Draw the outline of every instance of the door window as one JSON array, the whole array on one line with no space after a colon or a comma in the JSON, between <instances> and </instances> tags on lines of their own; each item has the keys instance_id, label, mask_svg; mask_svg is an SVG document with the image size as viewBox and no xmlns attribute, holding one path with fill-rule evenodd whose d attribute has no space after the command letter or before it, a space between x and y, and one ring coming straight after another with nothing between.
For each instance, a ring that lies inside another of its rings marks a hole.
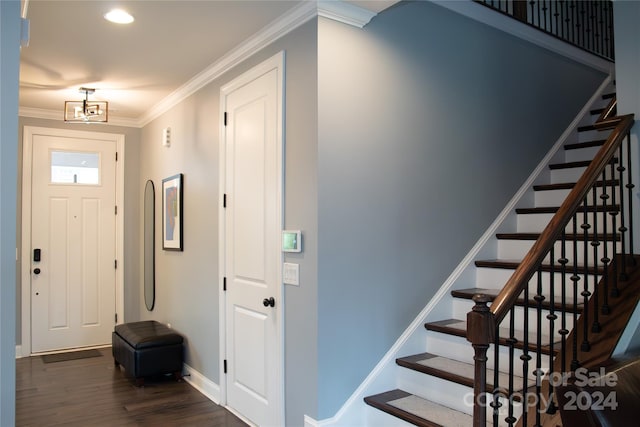
<instances>
[{"instance_id":1,"label":"door window","mask_svg":"<svg viewBox=\"0 0 640 427\"><path fill-rule=\"evenodd\" d=\"M51 151L51 183L56 184L69 184L100 185L100 172L99 168L100 162L100 154L96 152L60 151Z\"/></svg>"}]
</instances>

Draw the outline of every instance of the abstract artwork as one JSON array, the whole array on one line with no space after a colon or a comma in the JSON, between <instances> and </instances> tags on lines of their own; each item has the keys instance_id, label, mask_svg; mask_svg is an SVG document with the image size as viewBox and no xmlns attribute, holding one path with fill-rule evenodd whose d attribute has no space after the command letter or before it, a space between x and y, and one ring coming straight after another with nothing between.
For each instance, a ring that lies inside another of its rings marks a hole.
<instances>
[{"instance_id":1,"label":"abstract artwork","mask_svg":"<svg viewBox=\"0 0 640 427\"><path fill-rule=\"evenodd\" d=\"M163 209L163 220L162 224L163 234L163 250L172 250L183 251L183 223L182 219L183 211L183 174L178 174L162 180Z\"/></svg>"}]
</instances>

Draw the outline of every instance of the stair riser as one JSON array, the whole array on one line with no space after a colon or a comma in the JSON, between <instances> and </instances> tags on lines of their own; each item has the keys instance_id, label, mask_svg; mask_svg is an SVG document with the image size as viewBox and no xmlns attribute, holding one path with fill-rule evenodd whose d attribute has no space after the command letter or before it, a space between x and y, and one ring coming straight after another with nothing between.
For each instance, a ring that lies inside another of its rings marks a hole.
<instances>
[{"instance_id":1,"label":"stair riser","mask_svg":"<svg viewBox=\"0 0 640 427\"><path fill-rule=\"evenodd\" d=\"M480 288L497 289L501 289L513 274L515 270L495 268L487 268L481 267L476 269L476 287ZM543 295L549 300L551 280L552 276L550 272L542 272L540 277ZM553 273L554 291L554 300L558 301L561 295L562 273ZM530 296L532 296L537 292L538 278L538 274L535 274L529 282L529 288ZM591 289L594 283L598 283L601 277L597 275L588 275L588 282ZM567 278L565 278L565 292L569 296L573 289L573 283ZM578 274L580 284L584 283L584 274Z\"/></svg>"},{"instance_id":2,"label":"stair riser","mask_svg":"<svg viewBox=\"0 0 640 427\"><path fill-rule=\"evenodd\" d=\"M548 213L537 213L533 214L517 214L517 232L522 233L541 233L551 220L554 214ZM598 233L603 233L605 222L607 233L612 233L614 229L614 218L611 214L604 215L601 213L597 213L598 229ZM573 220L570 220L564 230L568 233L573 233ZM590 224L594 224L594 213L587 213L587 222ZM584 222L582 216L578 220L578 232L582 231L580 225ZM615 220L617 229L620 225L620 220L619 216Z\"/></svg>"},{"instance_id":3,"label":"stair riser","mask_svg":"<svg viewBox=\"0 0 640 427\"><path fill-rule=\"evenodd\" d=\"M473 412L473 388L464 386L407 369L399 375L400 388L411 393L456 410L462 412L471 416ZM503 421L507 414L507 403L504 399L500 399L502 404L499 417L499 426L508 425ZM514 402L514 416L518 419L522 414L522 405L518 402ZM491 408L487 408L487 424L491 426L492 418Z\"/></svg>"},{"instance_id":4,"label":"stair riser","mask_svg":"<svg viewBox=\"0 0 640 427\"><path fill-rule=\"evenodd\" d=\"M570 162L588 160L592 160L600 148L600 145L595 147L589 147L577 149L565 150L565 161Z\"/></svg>"},{"instance_id":5,"label":"stair riser","mask_svg":"<svg viewBox=\"0 0 640 427\"><path fill-rule=\"evenodd\" d=\"M524 258L534 244L534 241L516 240L500 240L498 243L498 259L515 259L519 260ZM577 254L577 259L574 250L574 246L573 242L567 242L565 248L565 255L569 262L568 267L573 268L574 259L577 260L578 265L584 265L585 256L584 252L585 244L582 242L576 242ZM587 262L590 267L594 265L594 259L597 259L598 266L602 264L600 260L603 256L604 252L604 242L598 248L597 258L594 257L593 247L587 242ZM554 258L561 258L561 250L562 244L558 241L555 246ZM610 259L614 251L614 242L607 243L607 252ZM549 254L544 260L545 264L550 262ZM620 250L620 245L616 244L616 250Z\"/></svg>"},{"instance_id":6,"label":"stair riser","mask_svg":"<svg viewBox=\"0 0 640 427\"><path fill-rule=\"evenodd\" d=\"M412 424L404 421L394 416L373 407L363 404L363 408L364 413L351 424L344 424L347 425L356 425L356 423L362 423L361 419L365 419L364 425L371 427L387 427L391 426L398 427L416 427Z\"/></svg>"},{"instance_id":7,"label":"stair riser","mask_svg":"<svg viewBox=\"0 0 640 427\"><path fill-rule=\"evenodd\" d=\"M568 196L571 190L567 189L563 189L561 190L537 191L536 190L534 198L535 207L555 207L560 206ZM604 192L602 187L596 187L596 205L601 206L605 203L600 197ZM609 197L607 204L611 204L613 195L611 188L607 187L606 190ZM615 195L616 201L620 201L620 192L618 187L615 188ZM591 206L593 203L593 192L590 192L587 201Z\"/></svg>"},{"instance_id":8,"label":"stair riser","mask_svg":"<svg viewBox=\"0 0 640 427\"><path fill-rule=\"evenodd\" d=\"M465 399L461 399L462 396L467 396L467 402L473 402L472 389L456 383L402 367L398 367L397 382L398 388L439 404L470 415L472 414L472 407L465 404Z\"/></svg>"},{"instance_id":9,"label":"stair riser","mask_svg":"<svg viewBox=\"0 0 640 427\"><path fill-rule=\"evenodd\" d=\"M399 388L408 392L427 399L431 401L467 414L472 415L473 409L472 405L474 400L472 388L428 375L407 369L400 371L398 377ZM519 418L522 412L522 405L517 402L514 406L514 416ZM490 408L487 409L487 420L490 424L492 414ZM503 403L502 408L506 410L507 402L501 399ZM506 416L506 411L503 415L502 410L501 411L500 419L503 420Z\"/></svg>"},{"instance_id":10,"label":"stair riser","mask_svg":"<svg viewBox=\"0 0 640 427\"><path fill-rule=\"evenodd\" d=\"M426 351L435 354L470 364L474 364L473 355L473 348L466 338L444 334L433 331L427 331L427 347ZM500 346L499 360L500 372L508 372L509 368L509 349L505 346ZM523 354L522 350L516 348L514 351L514 364L517 373L522 374L522 363L519 357ZM490 369L494 369L494 346L492 345L487 352L488 361L486 366ZM548 354L542 358L542 368L547 371L550 365ZM531 372L529 377L532 382L535 378Z\"/></svg>"},{"instance_id":11,"label":"stair riser","mask_svg":"<svg viewBox=\"0 0 640 427\"><path fill-rule=\"evenodd\" d=\"M473 309L473 301L459 299L453 302L453 318L465 318L467 314ZM515 318L515 329L522 329L524 322L524 307L516 307L514 312ZM528 316L529 326L529 330L533 332L537 331L537 310L530 307ZM549 330L551 326L549 321L546 317L550 312L544 309L541 311L542 321L542 334L550 336ZM561 328L561 320L559 316L554 323L554 339L557 341L560 336L558 332ZM565 314L565 324L569 329L573 324L574 316L571 314ZM501 327L508 327L510 319L506 318L501 325ZM548 345L548 342L542 342L542 345Z\"/></svg>"},{"instance_id":12,"label":"stair riser","mask_svg":"<svg viewBox=\"0 0 640 427\"><path fill-rule=\"evenodd\" d=\"M553 184L572 182L577 182L578 180L583 174L587 167L574 167L572 168L558 169L554 169L550 171L550 182Z\"/></svg>"},{"instance_id":13,"label":"stair riser","mask_svg":"<svg viewBox=\"0 0 640 427\"><path fill-rule=\"evenodd\" d=\"M606 139L611 131L609 130L597 131L599 130L590 130L588 131L582 131L578 132L578 142L586 142L595 140Z\"/></svg>"}]
</instances>

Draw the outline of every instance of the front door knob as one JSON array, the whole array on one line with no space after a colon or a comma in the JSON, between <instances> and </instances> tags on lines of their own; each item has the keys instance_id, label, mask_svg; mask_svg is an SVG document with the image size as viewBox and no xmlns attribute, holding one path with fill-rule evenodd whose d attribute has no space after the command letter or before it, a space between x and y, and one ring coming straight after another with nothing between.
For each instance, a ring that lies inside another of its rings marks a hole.
<instances>
[{"instance_id":1,"label":"front door knob","mask_svg":"<svg viewBox=\"0 0 640 427\"><path fill-rule=\"evenodd\" d=\"M263 305L266 307L274 307L275 305L275 299L272 297L268 298L265 298L263 301Z\"/></svg>"}]
</instances>

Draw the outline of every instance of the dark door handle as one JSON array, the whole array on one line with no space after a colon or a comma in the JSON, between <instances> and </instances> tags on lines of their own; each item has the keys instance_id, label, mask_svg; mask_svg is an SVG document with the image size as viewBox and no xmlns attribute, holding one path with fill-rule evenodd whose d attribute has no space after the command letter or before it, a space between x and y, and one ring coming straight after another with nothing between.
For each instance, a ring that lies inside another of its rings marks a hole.
<instances>
[{"instance_id":1,"label":"dark door handle","mask_svg":"<svg viewBox=\"0 0 640 427\"><path fill-rule=\"evenodd\" d=\"M269 297L271 298L265 298L263 301L263 305L266 307L274 307L275 305L275 301L273 297Z\"/></svg>"},{"instance_id":2,"label":"dark door handle","mask_svg":"<svg viewBox=\"0 0 640 427\"><path fill-rule=\"evenodd\" d=\"M36 262L40 262L41 260L41 249L37 248L35 248L33 254L33 261Z\"/></svg>"},{"instance_id":3,"label":"dark door handle","mask_svg":"<svg viewBox=\"0 0 640 427\"><path fill-rule=\"evenodd\" d=\"M33 271L34 274L39 275L41 272L42 271L38 268L35 268Z\"/></svg>"}]
</instances>

